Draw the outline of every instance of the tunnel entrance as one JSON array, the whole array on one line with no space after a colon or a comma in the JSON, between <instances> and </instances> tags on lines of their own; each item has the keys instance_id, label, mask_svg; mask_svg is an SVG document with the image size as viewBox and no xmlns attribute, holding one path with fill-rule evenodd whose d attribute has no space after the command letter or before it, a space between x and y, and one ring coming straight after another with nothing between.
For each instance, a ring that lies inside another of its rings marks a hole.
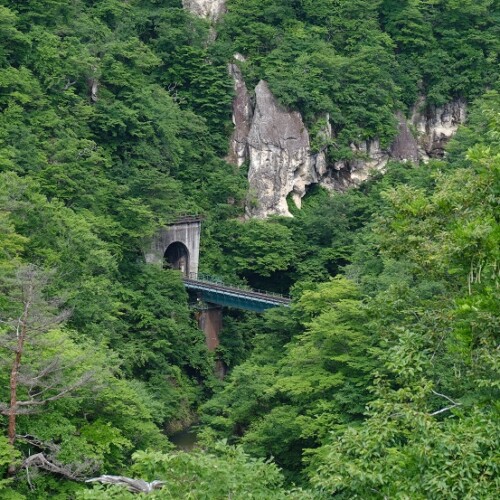
<instances>
[{"instance_id":1,"label":"tunnel entrance","mask_svg":"<svg viewBox=\"0 0 500 500\"><path fill-rule=\"evenodd\" d=\"M165 265L173 269L180 270L184 276L188 277L189 269L189 252L186 246L182 243L178 242L173 242L175 243L170 244L166 250L164 255Z\"/></svg>"}]
</instances>

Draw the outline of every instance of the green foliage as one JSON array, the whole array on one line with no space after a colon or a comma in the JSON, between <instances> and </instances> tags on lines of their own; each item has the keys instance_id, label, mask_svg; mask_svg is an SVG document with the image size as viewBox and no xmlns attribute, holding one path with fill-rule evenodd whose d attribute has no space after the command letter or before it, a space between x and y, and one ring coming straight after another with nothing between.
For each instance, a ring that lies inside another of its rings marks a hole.
<instances>
[{"instance_id":1,"label":"green foliage","mask_svg":"<svg viewBox=\"0 0 500 500\"><path fill-rule=\"evenodd\" d=\"M359 291L354 284L344 279L337 279L304 292L292 310L292 314L303 325L287 345L280 345L270 324L272 317L268 319L266 338L256 339L258 343L247 361L234 369L225 388L203 407L203 421L222 436L243 434L241 441L247 451L258 456L272 456L288 475L300 471L303 449L318 445L327 435L327 430L361 418L369 396L366 387L376 364L369 354L374 342L361 327L366 322L365 307L359 300ZM279 326L283 333L285 323Z\"/></svg>"},{"instance_id":2,"label":"green foliage","mask_svg":"<svg viewBox=\"0 0 500 500\"><path fill-rule=\"evenodd\" d=\"M263 277L269 276L272 272L286 270L291 263L294 257L293 252L293 246L291 238L291 232L284 227L278 224L271 224L257 220L252 220L231 229L231 233L236 235L234 241L225 242L234 258L235 266Z\"/></svg>"},{"instance_id":3,"label":"green foliage","mask_svg":"<svg viewBox=\"0 0 500 500\"><path fill-rule=\"evenodd\" d=\"M311 481L323 491L343 498L409 495L413 498L490 498L498 488L495 433L493 429L498 426L498 357L495 346L498 342L498 184L498 94L490 94L480 110L487 120L472 120L477 144L457 163L461 168L437 175L435 188L428 192L420 188L403 185L386 193L388 208L372 226L385 269L379 277L389 279L389 287L374 296L372 310L377 310L373 323L385 347L379 356L384 363L383 376L376 382L375 399L370 405L369 417L362 426L331 435L331 441L314 452L310 467ZM391 279L395 260L406 261L404 281Z\"/></svg>"},{"instance_id":4,"label":"green foliage","mask_svg":"<svg viewBox=\"0 0 500 500\"><path fill-rule=\"evenodd\" d=\"M291 229L296 247L305 265L328 265L320 251L328 249L330 257L352 280L340 277L325 283L298 282L292 291L296 299L290 311L297 323L283 326L281 335L262 324L263 336L256 336L254 350L245 362L233 370L224 389L202 407L202 421L219 435L239 440L249 453L263 457L273 456L290 479L310 481L318 495L372 498L409 495L416 498L453 498L490 497L498 487L495 454L497 443L487 437L498 424L498 253L500 234L498 230L498 151L498 93L489 92L471 118L470 128L462 131L450 149L450 160L418 167L391 164L385 177L370 181L362 189L335 196L333 202L320 192L311 196L293 220L278 221ZM303 275L321 280L321 273ZM305 231L302 247L300 230Z\"/></svg>"},{"instance_id":5,"label":"green foliage","mask_svg":"<svg viewBox=\"0 0 500 500\"><path fill-rule=\"evenodd\" d=\"M36 414L19 415L16 450L0 439L1 498L70 498L126 498L122 488L85 487L31 467L29 486L23 473L7 480L6 466L38 451L68 469L142 475L146 479L167 479L167 485L157 498L256 498L309 497L310 492L285 490L283 480L311 482L315 497L492 498L498 488L495 431L498 425L499 233L499 97L496 91L487 92L443 160L418 167L389 163L385 177L376 177L360 188L339 195L313 189L293 218L240 222L246 187L245 171L224 163L234 90L225 67L236 51L248 57L241 65L249 88L264 78L283 105L301 111L311 133L314 152L328 146L329 162L351 156L350 144L377 137L387 146L395 132L394 110L411 108L422 94L428 104L440 105L459 97L469 101L498 86L499 2L491 0L229 0L215 40L209 23L182 10L180 1L0 1L0 311L15 320L10 275L26 264L53 271L44 299L56 297L74 313L64 327L47 329L46 342L27 348L24 369L36 373L57 357L61 383L91 371L94 383L69 396L47 401ZM190 314L182 282L175 272L144 265L140 249L157 228L184 212L205 214L201 269L232 282L293 294L292 308L267 312L262 318L236 312L227 323L220 350L233 371L225 382L214 381L212 359ZM173 430L193 422L199 403L205 435L218 435L242 447L215 446L189 454L173 453L160 428ZM8 372L0 372L3 408L7 404ZM321 131L330 122L335 138L327 141ZM285 472L265 461L272 455ZM13 352L2 348L2 359L9 361Z\"/></svg>"},{"instance_id":6,"label":"green foliage","mask_svg":"<svg viewBox=\"0 0 500 500\"><path fill-rule=\"evenodd\" d=\"M141 2L127 4L113 0L93 2L0 2L0 281L28 262L53 272L46 294L58 297L73 312L66 328L50 332L65 354L61 358L68 381L87 370L96 374L93 390L83 388L77 397L48 402L39 414L19 417L19 432L35 438L17 442L23 455L40 451L64 467L94 466L105 472L119 471L128 464L132 451L149 447L159 450L169 449L166 438L160 434L159 427L185 425L194 419L194 409L213 383L212 360L190 315L186 295L179 277L167 270L151 269L142 263L141 248L158 227L183 212L198 212L216 202L222 213L235 211L234 203L244 196L241 175L218 158L228 116L232 89L228 86L223 63L217 60L202 76L194 68L211 56L205 45L209 30L201 20L192 34L193 18L177 9ZM69 497L77 486L33 468L30 475L35 494L22 478L16 488L29 497ZM177 85L171 60L179 54L177 43L164 44L176 12L185 19L175 27L187 53L191 42L194 55L192 68L184 73L182 100L172 90ZM27 353L25 368L35 371L49 361L54 349L47 344ZM7 309L7 290L2 286L0 301L2 315ZM225 198L213 188L223 179ZM3 372L4 389L8 388L7 372ZM205 85L211 89L209 97L204 92ZM213 141L208 129L214 127ZM9 400L4 390L2 402Z\"/></svg>"},{"instance_id":7,"label":"green foliage","mask_svg":"<svg viewBox=\"0 0 500 500\"><path fill-rule=\"evenodd\" d=\"M19 459L20 455L9 443L6 437L2 435L0 438L0 471L2 479L0 479L0 492L3 498L12 500L24 498L19 495L10 487L13 482L13 478L5 478L9 466L14 463Z\"/></svg>"},{"instance_id":8,"label":"green foliage","mask_svg":"<svg viewBox=\"0 0 500 500\"><path fill-rule=\"evenodd\" d=\"M330 444L320 449L311 464L312 481L319 489L342 498L365 497L372 498L407 495L413 498L491 498L499 488L496 458L498 414L475 410L441 422L424 413L413 408L418 397L414 391L410 400L395 401L374 407L374 414L361 429L351 428Z\"/></svg>"},{"instance_id":9,"label":"green foliage","mask_svg":"<svg viewBox=\"0 0 500 500\"><path fill-rule=\"evenodd\" d=\"M137 452L134 456L135 463L132 468L133 475L149 480L164 480L165 484L161 489L148 494L148 498L168 499L183 498L204 499L245 498L258 499L275 498L279 499L292 498L314 498L308 491L295 489L289 490L284 488L283 479L277 467L272 462L251 458L239 447L231 447L221 442L216 444L208 451L198 451L187 454L182 452L167 454L151 452ZM106 489L97 487L90 491L80 493L77 497L83 499L136 498L136 496L128 493L118 487Z\"/></svg>"},{"instance_id":10,"label":"green foliage","mask_svg":"<svg viewBox=\"0 0 500 500\"><path fill-rule=\"evenodd\" d=\"M134 449L151 446L167 449L167 442L154 423L157 419L152 416L157 407L140 383L132 383L118 378L119 359L106 347L81 338L75 340L76 334L60 326L61 316L44 280L44 274L33 266L17 270L15 278L4 274L0 283L5 305L2 309L0 335L1 390L0 395L2 414L7 416L11 407L12 370L16 355L21 355L14 379L17 385L15 403L17 447L25 454L43 453L51 463L62 464L63 469L76 476L90 473L96 469L122 468ZM55 487L50 478L34 470L30 479L31 486L48 494ZM20 484L19 489L22 493L28 485ZM16 450L11 450L11 456L17 458ZM20 337L24 343L19 347Z\"/></svg>"},{"instance_id":11,"label":"green foliage","mask_svg":"<svg viewBox=\"0 0 500 500\"><path fill-rule=\"evenodd\" d=\"M387 145L395 133L393 112L402 106L412 107L422 93L430 104L443 104L455 97L475 98L498 79L498 39L496 28L500 14L497 3L490 0L460 3L453 1L395 0L330 0L291 2L264 0L234 0L228 3L228 13L221 22L219 44L231 44L234 52L240 52L249 59L243 68L251 84L260 79L268 80L271 88L284 105L300 110L309 126L327 114L336 134L336 153L341 159L346 153L344 146L377 136Z\"/></svg>"}]
</instances>

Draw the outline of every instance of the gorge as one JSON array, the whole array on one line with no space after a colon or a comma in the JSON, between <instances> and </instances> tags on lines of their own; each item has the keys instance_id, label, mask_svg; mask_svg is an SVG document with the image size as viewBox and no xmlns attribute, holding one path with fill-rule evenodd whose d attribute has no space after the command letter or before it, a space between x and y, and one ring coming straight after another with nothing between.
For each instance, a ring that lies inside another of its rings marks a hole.
<instances>
[{"instance_id":1,"label":"gorge","mask_svg":"<svg viewBox=\"0 0 500 500\"><path fill-rule=\"evenodd\" d=\"M274 499L495 498L498 490L499 304L500 13L498 0L71 0L0 0L0 427L0 498L102 500L134 498L140 490L153 499Z\"/></svg>"}]
</instances>

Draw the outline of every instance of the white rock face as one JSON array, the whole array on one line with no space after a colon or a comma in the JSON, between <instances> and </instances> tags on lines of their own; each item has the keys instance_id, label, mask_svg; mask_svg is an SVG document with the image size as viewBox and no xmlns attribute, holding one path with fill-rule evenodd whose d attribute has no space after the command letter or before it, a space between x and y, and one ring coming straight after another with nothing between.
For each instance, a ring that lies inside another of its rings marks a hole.
<instances>
[{"instance_id":1,"label":"white rock face","mask_svg":"<svg viewBox=\"0 0 500 500\"><path fill-rule=\"evenodd\" d=\"M233 106L233 120L235 127L227 160L239 166L249 159L249 195L246 207L247 217L265 218L271 215L291 216L287 204L287 197L291 196L297 207L301 208L301 201L310 184L318 184L330 190L342 191L367 179L372 171L384 171L388 161L394 159L416 163L420 160L443 156L445 144L453 135L466 118L466 102L455 101L439 108L423 108L423 101L416 104L411 119L407 120L401 112L396 113L398 133L392 145L384 150L377 139L364 141L359 144L350 144L355 158L328 164L325 149L314 155L311 151L310 137L299 112L287 110L278 103L265 81L260 81L255 90L255 104L251 98L237 64L230 64L229 69L234 81L236 94ZM326 145L333 136L328 115L323 129L319 133ZM418 136L414 137L409 126L416 128ZM235 59L240 60L242 56L235 55Z\"/></svg>"},{"instance_id":2,"label":"white rock face","mask_svg":"<svg viewBox=\"0 0 500 500\"><path fill-rule=\"evenodd\" d=\"M378 139L364 141L359 144L351 144L351 149L359 159L350 161L348 165L350 170L350 179L352 184L358 184L366 180L372 170L383 171L389 159L389 155L387 151L382 149Z\"/></svg>"},{"instance_id":3,"label":"white rock face","mask_svg":"<svg viewBox=\"0 0 500 500\"><path fill-rule=\"evenodd\" d=\"M432 157L440 157L444 156L444 146L456 132L458 127L466 121L467 113L467 106L465 101L458 99L440 107L431 106L425 107L425 98L421 97L414 107L411 119L411 122L417 131L419 147L419 157L425 161Z\"/></svg>"},{"instance_id":4,"label":"white rock face","mask_svg":"<svg viewBox=\"0 0 500 500\"><path fill-rule=\"evenodd\" d=\"M372 171L384 171L387 162L392 159L401 161L414 163L444 156L446 143L453 137L459 126L466 122L467 108L466 102L462 100L455 100L441 107L425 107L425 97L421 97L414 107L411 118L407 120L403 113L397 112L395 116L398 122L398 133L389 149L382 149L378 140L365 141L357 145L351 143L351 149L358 159L337 162L326 170L326 174L321 173L319 184L330 190L344 190L367 179ZM411 133L410 125L417 131L417 138Z\"/></svg>"},{"instance_id":5,"label":"white rock face","mask_svg":"<svg viewBox=\"0 0 500 500\"><path fill-rule=\"evenodd\" d=\"M408 122L403 113L397 112L395 117L398 123L398 133L389 149L382 148L378 139L364 141L358 144L352 143L350 146L355 159L335 162L333 166L320 180L320 185L330 190L342 191L352 186L358 185L369 178L371 173L375 171L384 172L388 161L393 159L405 162L419 163L419 156L417 140L410 131Z\"/></svg>"},{"instance_id":6,"label":"white rock face","mask_svg":"<svg viewBox=\"0 0 500 500\"><path fill-rule=\"evenodd\" d=\"M318 184L331 191L343 191L351 187L359 184L367 179L372 171L384 171L390 157L388 151L381 149L378 139L376 139L371 141L364 141L359 144L352 143L350 147L354 155L354 159L338 161L331 165L326 165L326 169L317 170L320 177Z\"/></svg>"},{"instance_id":7,"label":"white rock face","mask_svg":"<svg viewBox=\"0 0 500 500\"><path fill-rule=\"evenodd\" d=\"M225 0L182 0L182 4L184 8L190 11L195 15L209 19L212 21L217 21L222 15L226 10Z\"/></svg>"},{"instance_id":8,"label":"white rock face","mask_svg":"<svg viewBox=\"0 0 500 500\"><path fill-rule=\"evenodd\" d=\"M300 113L287 110L280 106L270 91L268 85L265 81L260 81L255 90L256 103L251 127L248 138L248 147L250 162L249 175L248 173L250 199L247 204L247 215L259 218L264 218L270 215L278 215L291 216L287 206L286 198L290 193L294 192L294 199L300 199L305 192L305 187L318 179L311 167L310 143L308 131L304 125Z\"/></svg>"}]
</instances>

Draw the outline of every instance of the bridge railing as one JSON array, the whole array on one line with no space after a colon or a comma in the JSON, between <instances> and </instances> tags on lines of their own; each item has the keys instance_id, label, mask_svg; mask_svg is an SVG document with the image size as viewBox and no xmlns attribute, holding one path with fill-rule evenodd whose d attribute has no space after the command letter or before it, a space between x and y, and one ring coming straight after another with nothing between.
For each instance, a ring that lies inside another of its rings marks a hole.
<instances>
[{"instance_id":1,"label":"bridge railing","mask_svg":"<svg viewBox=\"0 0 500 500\"><path fill-rule=\"evenodd\" d=\"M184 213L180 213L175 216L175 218L168 224L171 225L186 223L200 222L202 221L204 217L200 214Z\"/></svg>"},{"instance_id":2,"label":"bridge railing","mask_svg":"<svg viewBox=\"0 0 500 500\"><path fill-rule=\"evenodd\" d=\"M220 277L199 273L189 273L188 279L205 283L223 286L234 289L240 290L243 292L252 292L257 293L271 297L274 297L282 299L289 299L289 296L273 292L256 289L245 285L236 285L224 283Z\"/></svg>"}]
</instances>

